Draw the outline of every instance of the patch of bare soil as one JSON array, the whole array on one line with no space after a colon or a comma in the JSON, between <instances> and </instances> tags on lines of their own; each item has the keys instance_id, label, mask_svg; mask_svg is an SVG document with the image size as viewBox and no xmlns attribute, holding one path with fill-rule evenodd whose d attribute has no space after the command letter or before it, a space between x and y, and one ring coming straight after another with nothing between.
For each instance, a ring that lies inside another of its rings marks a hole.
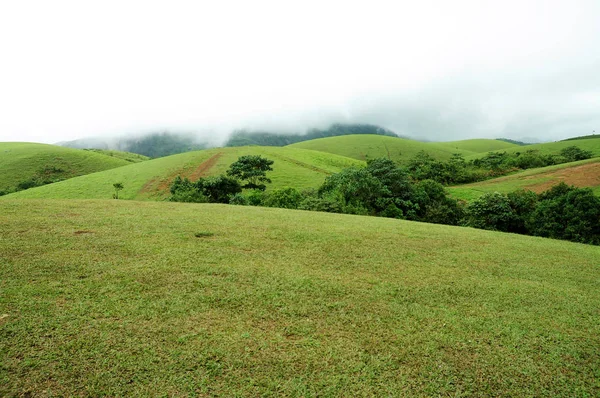
<instances>
[{"instance_id":1,"label":"patch of bare soil","mask_svg":"<svg viewBox=\"0 0 600 398\"><path fill-rule=\"evenodd\" d=\"M591 163L573 167L554 171L529 177L530 178L550 178L550 180L540 183L528 185L525 188L533 191L539 193L549 189L553 186L561 182L578 187L595 187L600 185L600 163Z\"/></svg>"},{"instance_id":2,"label":"patch of bare soil","mask_svg":"<svg viewBox=\"0 0 600 398\"><path fill-rule=\"evenodd\" d=\"M186 177L193 181L194 181L206 175L211 168L215 165L223 153L219 152L203 162L190 172L190 168L184 169L180 169L163 178L158 177L150 180L144 185L141 191L143 193L147 193L164 192L168 191L174 179L178 176Z\"/></svg>"}]
</instances>

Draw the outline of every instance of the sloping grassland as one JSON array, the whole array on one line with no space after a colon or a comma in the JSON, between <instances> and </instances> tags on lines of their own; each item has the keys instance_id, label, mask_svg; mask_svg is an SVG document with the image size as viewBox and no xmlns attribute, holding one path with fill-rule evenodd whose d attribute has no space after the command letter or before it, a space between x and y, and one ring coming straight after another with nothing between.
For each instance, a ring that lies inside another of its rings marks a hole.
<instances>
[{"instance_id":1,"label":"sloping grassland","mask_svg":"<svg viewBox=\"0 0 600 398\"><path fill-rule=\"evenodd\" d=\"M517 235L380 218L238 206L121 201L2 200L0 210L0 396L146 395L268 396L597 396L600 392L600 288L599 247Z\"/></svg>"},{"instance_id":2,"label":"sloping grassland","mask_svg":"<svg viewBox=\"0 0 600 398\"><path fill-rule=\"evenodd\" d=\"M114 191L112 184L118 182L124 184L124 189L118 194L121 199L149 199L162 200L169 196L169 187L174 178L179 175L195 179L202 177L225 173L231 163L235 162L241 155L261 155L274 161L273 171L268 173L273 182L268 189L291 187L299 189L317 187L323 182L326 176L353 165L363 165L364 162L331 154L294 148L280 147L233 147L190 152L151 160L108 171L85 176L75 179L16 193L9 196L19 198L110 199Z\"/></svg>"}]
</instances>

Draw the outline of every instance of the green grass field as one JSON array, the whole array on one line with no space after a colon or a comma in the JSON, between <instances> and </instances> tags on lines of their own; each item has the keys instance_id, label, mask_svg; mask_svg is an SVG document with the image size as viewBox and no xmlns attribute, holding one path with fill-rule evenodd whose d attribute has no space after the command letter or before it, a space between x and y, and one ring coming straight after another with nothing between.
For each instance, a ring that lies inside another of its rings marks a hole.
<instances>
[{"instance_id":1,"label":"green grass field","mask_svg":"<svg viewBox=\"0 0 600 398\"><path fill-rule=\"evenodd\" d=\"M439 160L449 160L453 153L459 153L466 157L477 153L517 147L517 145L496 140L478 139L461 141L428 143L414 140L374 135L348 135L342 136L325 138L306 141L290 145L288 147L308 149L331 153L356 159L365 160L383 157L402 163L406 162L416 155L419 151L424 151Z\"/></svg>"},{"instance_id":2,"label":"green grass field","mask_svg":"<svg viewBox=\"0 0 600 398\"><path fill-rule=\"evenodd\" d=\"M0 200L0 395L5 396L423 396L598 396L600 392L600 247L532 237L379 218L237 206L124 201L16 200Z\"/></svg>"},{"instance_id":3,"label":"green grass field","mask_svg":"<svg viewBox=\"0 0 600 398\"><path fill-rule=\"evenodd\" d=\"M480 182L452 187L447 188L453 197L460 199L469 201L477 198L485 193L494 192L508 193L520 189L527 189L539 193L552 187L562 182L579 187L584 187L591 188L596 195L600 195L600 157L586 160L545 167L526 170L514 174Z\"/></svg>"},{"instance_id":4,"label":"green grass field","mask_svg":"<svg viewBox=\"0 0 600 398\"><path fill-rule=\"evenodd\" d=\"M177 175L190 176L194 180L202 176L214 175L225 173L231 163L235 162L239 156L251 154L262 155L274 161L273 171L268 173L273 182L268 189L291 187L300 189L319 186L327 175L337 172L346 167L365 164L360 161L325 153L294 148L280 147L233 147L190 152L151 160L84 176L74 179L15 193L7 196L20 198L97 199L109 199L114 194L112 183L122 182L125 188L119 193L119 197L125 199L147 199L162 200L169 196L169 187L172 181Z\"/></svg>"},{"instance_id":5,"label":"green grass field","mask_svg":"<svg viewBox=\"0 0 600 398\"><path fill-rule=\"evenodd\" d=\"M54 168L62 170L60 178L69 178L123 166L130 163L126 160L94 152L51 145L34 143L22 143L2 142L0 146L0 190L10 190L15 188L19 183L32 178L36 175L43 174L44 168Z\"/></svg>"}]
</instances>

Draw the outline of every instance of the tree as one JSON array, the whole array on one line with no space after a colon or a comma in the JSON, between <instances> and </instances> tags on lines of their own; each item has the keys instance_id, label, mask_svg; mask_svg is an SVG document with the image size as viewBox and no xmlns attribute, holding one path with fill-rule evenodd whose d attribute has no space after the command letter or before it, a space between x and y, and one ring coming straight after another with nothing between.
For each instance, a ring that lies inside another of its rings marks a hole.
<instances>
[{"instance_id":1,"label":"tree","mask_svg":"<svg viewBox=\"0 0 600 398\"><path fill-rule=\"evenodd\" d=\"M241 188L256 189L264 191L266 187L265 183L271 183L270 179L266 177L266 172L273 170L271 166L274 162L259 155L246 155L238 158L236 162L232 163L227 171L227 175L242 181L247 181Z\"/></svg>"},{"instance_id":2,"label":"tree","mask_svg":"<svg viewBox=\"0 0 600 398\"><path fill-rule=\"evenodd\" d=\"M115 194L113 194L113 198L115 199L119 199L118 194L120 190L124 189L124 187L122 183L114 183L113 186L115 190Z\"/></svg>"},{"instance_id":3,"label":"tree","mask_svg":"<svg viewBox=\"0 0 600 398\"><path fill-rule=\"evenodd\" d=\"M512 225L517 217L506 194L496 192L491 193L487 193L470 203L467 208L466 222L467 226L483 229L504 231L508 231L510 225Z\"/></svg>"},{"instance_id":4,"label":"tree","mask_svg":"<svg viewBox=\"0 0 600 398\"><path fill-rule=\"evenodd\" d=\"M231 198L238 193L242 192L242 188L239 182L235 179L223 175L215 176L214 177L200 178L196 183L197 188L203 195L207 197L210 202L217 203L229 203Z\"/></svg>"},{"instance_id":5,"label":"tree","mask_svg":"<svg viewBox=\"0 0 600 398\"><path fill-rule=\"evenodd\" d=\"M578 188L562 183L539 195L538 203L529 222L529 227L533 235L567 240L584 243L600 244L600 198L596 197L590 188Z\"/></svg>"}]
</instances>

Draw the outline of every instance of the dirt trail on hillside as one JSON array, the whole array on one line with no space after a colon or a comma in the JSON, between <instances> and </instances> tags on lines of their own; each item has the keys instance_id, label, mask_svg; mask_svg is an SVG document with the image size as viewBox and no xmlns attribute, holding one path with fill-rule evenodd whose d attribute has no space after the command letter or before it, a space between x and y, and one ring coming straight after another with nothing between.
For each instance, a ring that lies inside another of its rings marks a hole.
<instances>
[{"instance_id":1,"label":"dirt trail on hillside","mask_svg":"<svg viewBox=\"0 0 600 398\"><path fill-rule=\"evenodd\" d=\"M192 173L187 176L192 182L202 177L206 176L207 172L216 164L219 159L223 154L221 151L199 165Z\"/></svg>"},{"instance_id":2,"label":"dirt trail on hillside","mask_svg":"<svg viewBox=\"0 0 600 398\"><path fill-rule=\"evenodd\" d=\"M548 177L552 180L540 183L536 183L523 187L538 193L540 193L561 182L578 187L595 187L600 185L600 163L591 163L578 166L526 177L525 180L530 179L536 179Z\"/></svg>"},{"instance_id":3,"label":"dirt trail on hillside","mask_svg":"<svg viewBox=\"0 0 600 398\"><path fill-rule=\"evenodd\" d=\"M190 171L191 168L187 168L179 169L166 177L158 177L150 180L145 184L140 192L143 193L161 193L168 192L173 181L177 176L188 177L192 182L207 175L208 171L216 164L223 153L219 152L200 164L194 169Z\"/></svg>"}]
</instances>

